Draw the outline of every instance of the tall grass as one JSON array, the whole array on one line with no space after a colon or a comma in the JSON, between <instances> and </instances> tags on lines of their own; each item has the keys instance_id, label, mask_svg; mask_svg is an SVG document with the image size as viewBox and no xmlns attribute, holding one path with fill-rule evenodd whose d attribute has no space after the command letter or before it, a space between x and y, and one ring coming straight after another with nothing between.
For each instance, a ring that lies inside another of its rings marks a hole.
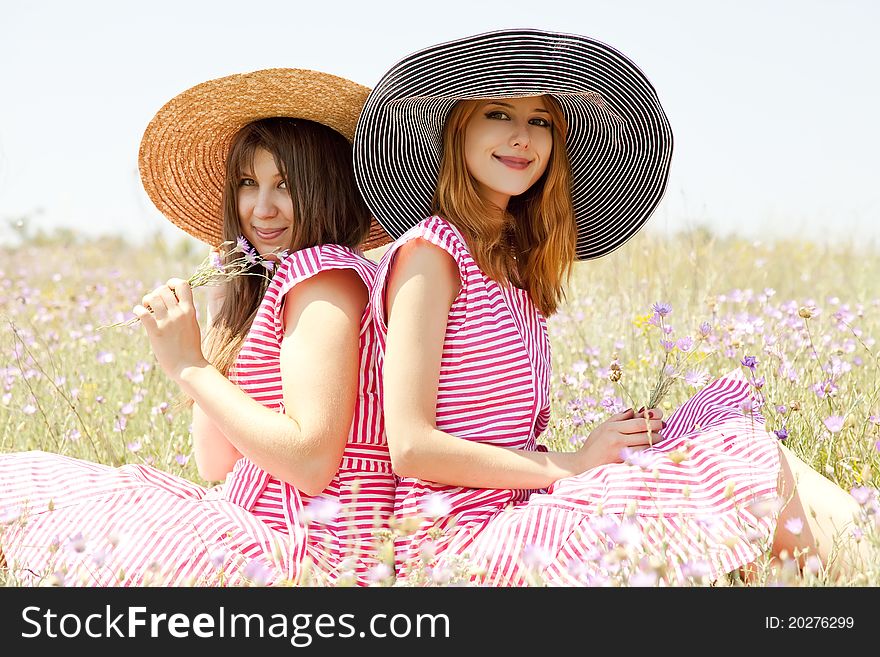
<instances>
[{"instance_id":1,"label":"tall grass","mask_svg":"<svg viewBox=\"0 0 880 657\"><path fill-rule=\"evenodd\" d=\"M760 384L768 430L774 431L807 463L846 490L875 487L880 475L880 355L875 338L880 332L880 257L855 245L830 246L793 240L759 243L736 238L720 239L701 229L667 238L647 231L605 259L577 264L562 310L549 321L554 363L552 421L541 440L556 449L573 449L610 413L647 400L665 361L676 358L688 360L662 404L667 414L709 380L741 365L746 355L757 358L753 376ZM205 248L192 240L170 245L161 240L137 248L115 239L79 241L43 239L0 250L0 452L40 449L110 464L145 463L203 484L191 458L189 410L176 408L177 390L158 369L140 326L98 331L97 327L124 321L143 294L172 276L186 277L205 255ZM845 583L880 585L879 565L851 578ZM664 318L667 334L651 319L653 303L666 302L673 310ZM686 339L670 350L659 342L698 337L704 321L711 331L691 350ZM809 575L808 585L825 585L822 575ZM611 381L611 363L620 367L620 381ZM876 532L863 540L873 540L880 565ZM757 585L772 583L766 576Z\"/></svg>"}]
</instances>

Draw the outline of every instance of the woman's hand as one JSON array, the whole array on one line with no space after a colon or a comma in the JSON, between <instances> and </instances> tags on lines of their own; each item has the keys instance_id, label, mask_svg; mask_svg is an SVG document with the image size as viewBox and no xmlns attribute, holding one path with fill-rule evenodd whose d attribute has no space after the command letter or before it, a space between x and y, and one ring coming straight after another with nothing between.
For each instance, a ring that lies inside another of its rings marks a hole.
<instances>
[{"instance_id":1,"label":"woman's hand","mask_svg":"<svg viewBox=\"0 0 880 657\"><path fill-rule=\"evenodd\" d=\"M164 285L143 297L141 305L136 306L133 311L146 329L154 353L161 367L168 377L178 383L184 369L191 366L202 366L207 364L201 349L201 332L197 319L190 285L182 279L172 278Z\"/></svg>"},{"instance_id":2,"label":"woman's hand","mask_svg":"<svg viewBox=\"0 0 880 657\"><path fill-rule=\"evenodd\" d=\"M613 463L624 462L624 450L639 451L646 449L658 440L658 433L663 429L662 411L658 408L648 410L641 409L637 415L632 409L613 415L594 429L578 452L579 461L585 471L598 466Z\"/></svg>"}]
</instances>

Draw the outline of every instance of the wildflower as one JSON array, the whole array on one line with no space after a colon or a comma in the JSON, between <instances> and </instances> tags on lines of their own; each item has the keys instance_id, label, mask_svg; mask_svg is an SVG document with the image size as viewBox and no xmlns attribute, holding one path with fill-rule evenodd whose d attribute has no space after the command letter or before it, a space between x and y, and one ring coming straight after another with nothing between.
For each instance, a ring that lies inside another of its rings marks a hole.
<instances>
[{"instance_id":1,"label":"wildflower","mask_svg":"<svg viewBox=\"0 0 880 657\"><path fill-rule=\"evenodd\" d=\"M181 466L185 466L188 462L190 458L190 455L185 455L178 453L175 457L175 461Z\"/></svg>"},{"instance_id":2,"label":"wildflower","mask_svg":"<svg viewBox=\"0 0 880 657\"><path fill-rule=\"evenodd\" d=\"M236 240L236 246L233 248L232 253L238 252L243 253L249 252L252 248L249 242L243 235L239 235Z\"/></svg>"},{"instance_id":3,"label":"wildflower","mask_svg":"<svg viewBox=\"0 0 880 657\"><path fill-rule=\"evenodd\" d=\"M691 370L686 373L684 377L685 384L697 389L701 388L706 385L709 379L709 373L705 370L700 369L696 370Z\"/></svg>"},{"instance_id":4,"label":"wildflower","mask_svg":"<svg viewBox=\"0 0 880 657\"><path fill-rule=\"evenodd\" d=\"M671 304L664 302L658 302L653 304L652 309L655 313L661 317L664 317L671 313L672 309Z\"/></svg>"},{"instance_id":5,"label":"wildflower","mask_svg":"<svg viewBox=\"0 0 880 657\"><path fill-rule=\"evenodd\" d=\"M786 530L792 534L798 536L802 533L804 524L802 519L798 517L792 517L786 521L784 525Z\"/></svg>"},{"instance_id":6,"label":"wildflower","mask_svg":"<svg viewBox=\"0 0 880 657\"><path fill-rule=\"evenodd\" d=\"M699 329L700 335L705 338L712 332L712 325L705 321L701 323Z\"/></svg>"},{"instance_id":7,"label":"wildflower","mask_svg":"<svg viewBox=\"0 0 880 657\"><path fill-rule=\"evenodd\" d=\"M325 497L318 497L313 499L306 509L306 515L308 520L322 524L326 524L332 522L338 515L341 509L340 503L336 500Z\"/></svg>"},{"instance_id":8,"label":"wildflower","mask_svg":"<svg viewBox=\"0 0 880 657\"><path fill-rule=\"evenodd\" d=\"M434 583L441 586L447 584L452 578L454 573L453 573L452 569L446 566L438 566L431 569L431 578Z\"/></svg>"},{"instance_id":9,"label":"wildflower","mask_svg":"<svg viewBox=\"0 0 880 657\"><path fill-rule=\"evenodd\" d=\"M688 336L677 339L676 346L680 351L684 352L688 352L693 347L694 343L693 339Z\"/></svg>"},{"instance_id":10,"label":"wildflower","mask_svg":"<svg viewBox=\"0 0 880 657\"><path fill-rule=\"evenodd\" d=\"M130 452L135 453L141 450L141 442L136 440L131 442L127 443L127 448Z\"/></svg>"},{"instance_id":11,"label":"wildflower","mask_svg":"<svg viewBox=\"0 0 880 657\"><path fill-rule=\"evenodd\" d=\"M219 549L212 552L210 556L210 560L212 564L215 568L221 568L226 560L228 553L225 549Z\"/></svg>"},{"instance_id":12,"label":"wildflower","mask_svg":"<svg viewBox=\"0 0 880 657\"><path fill-rule=\"evenodd\" d=\"M35 414L37 409L35 405L31 404L27 404L22 408L22 412L26 415L31 415Z\"/></svg>"},{"instance_id":13,"label":"wildflower","mask_svg":"<svg viewBox=\"0 0 880 657\"><path fill-rule=\"evenodd\" d=\"M812 555L806 559L804 567L806 571L818 576L822 569L822 563L820 559L817 555Z\"/></svg>"},{"instance_id":14,"label":"wildflower","mask_svg":"<svg viewBox=\"0 0 880 657\"><path fill-rule=\"evenodd\" d=\"M437 493L433 493L428 495L422 505L422 511L427 517L434 518L439 518L447 515L451 512L452 508L451 504L445 495Z\"/></svg>"},{"instance_id":15,"label":"wildflower","mask_svg":"<svg viewBox=\"0 0 880 657\"><path fill-rule=\"evenodd\" d=\"M779 440L786 440L789 434L786 428L782 427L781 429L777 430L774 431L774 432L776 436Z\"/></svg>"},{"instance_id":16,"label":"wildflower","mask_svg":"<svg viewBox=\"0 0 880 657\"><path fill-rule=\"evenodd\" d=\"M746 367L753 371L754 371L758 362L757 358L753 356L745 356L741 362L742 366Z\"/></svg>"},{"instance_id":17,"label":"wildflower","mask_svg":"<svg viewBox=\"0 0 880 657\"><path fill-rule=\"evenodd\" d=\"M547 567L551 562L551 556L543 547L533 544L527 544L523 550L522 558L526 568L540 570Z\"/></svg>"},{"instance_id":18,"label":"wildflower","mask_svg":"<svg viewBox=\"0 0 880 657\"><path fill-rule=\"evenodd\" d=\"M776 405L775 408L776 412L781 415L785 415L786 414L788 409L785 405Z\"/></svg>"},{"instance_id":19,"label":"wildflower","mask_svg":"<svg viewBox=\"0 0 880 657\"><path fill-rule=\"evenodd\" d=\"M823 422L827 429L833 434L840 432L844 428L845 418L842 416L833 415L824 419Z\"/></svg>"},{"instance_id":20,"label":"wildflower","mask_svg":"<svg viewBox=\"0 0 880 657\"><path fill-rule=\"evenodd\" d=\"M701 559L696 559L682 565L682 573L685 578L693 579L698 581L710 576L712 572L710 563L705 560Z\"/></svg>"},{"instance_id":21,"label":"wildflower","mask_svg":"<svg viewBox=\"0 0 880 657\"><path fill-rule=\"evenodd\" d=\"M630 447L623 447L620 452L620 456L623 462L630 465L633 465L645 470L652 464L652 458L650 454L645 453L645 450L636 450Z\"/></svg>"},{"instance_id":22,"label":"wildflower","mask_svg":"<svg viewBox=\"0 0 880 657\"><path fill-rule=\"evenodd\" d=\"M257 586L262 586L267 583L271 574L271 570L266 565L259 561L253 560L246 565L243 570L243 575L253 584Z\"/></svg>"},{"instance_id":23,"label":"wildflower","mask_svg":"<svg viewBox=\"0 0 880 657\"><path fill-rule=\"evenodd\" d=\"M367 574L367 579L374 583L381 583L390 579L394 575L392 570L386 563L378 563L369 570Z\"/></svg>"},{"instance_id":24,"label":"wildflower","mask_svg":"<svg viewBox=\"0 0 880 657\"><path fill-rule=\"evenodd\" d=\"M808 319L812 318L815 308L807 306L803 306L799 308L798 313L799 316L804 319Z\"/></svg>"},{"instance_id":25,"label":"wildflower","mask_svg":"<svg viewBox=\"0 0 880 657\"><path fill-rule=\"evenodd\" d=\"M863 506L871 502L875 494L874 489L864 486L858 486L853 488L850 492L852 496L859 504Z\"/></svg>"},{"instance_id":26,"label":"wildflower","mask_svg":"<svg viewBox=\"0 0 880 657\"><path fill-rule=\"evenodd\" d=\"M124 416L119 416L115 419L113 430L117 432L125 432L127 425L127 418Z\"/></svg>"},{"instance_id":27,"label":"wildflower","mask_svg":"<svg viewBox=\"0 0 880 657\"><path fill-rule=\"evenodd\" d=\"M69 537L68 541L75 552L80 553L84 552L86 548L86 540L81 532L77 532L77 533Z\"/></svg>"},{"instance_id":28,"label":"wildflower","mask_svg":"<svg viewBox=\"0 0 880 657\"><path fill-rule=\"evenodd\" d=\"M673 341L665 340L660 340L661 345L667 353L672 352L677 344Z\"/></svg>"}]
</instances>

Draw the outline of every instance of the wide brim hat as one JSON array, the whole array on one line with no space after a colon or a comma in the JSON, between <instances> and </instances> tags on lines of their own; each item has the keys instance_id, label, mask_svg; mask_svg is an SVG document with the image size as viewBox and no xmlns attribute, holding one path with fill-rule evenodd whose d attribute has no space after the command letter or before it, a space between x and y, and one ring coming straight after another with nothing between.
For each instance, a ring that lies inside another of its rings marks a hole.
<instances>
[{"instance_id":1,"label":"wide brim hat","mask_svg":"<svg viewBox=\"0 0 880 657\"><path fill-rule=\"evenodd\" d=\"M313 70L277 68L227 76L203 82L177 95L161 108L147 126L139 149L139 170L144 189L161 213L177 226L195 238L214 246L222 242L222 201L227 159L232 139L241 128L256 120L274 117L286 117L306 119L328 126L352 142L357 120L370 88L337 76ZM368 238L361 248L367 250L387 244L392 239L373 218Z\"/></svg>"},{"instance_id":2,"label":"wide brim hat","mask_svg":"<svg viewBox=\"0 0 880 657\"><path fill-rule=\"evenodd\" d=\"M430 214L441 158L443 125L452 107L460 100L523 97L550 95L559 103L568 123L566 142L577 231L576 259L598 258L619 248L643 226L662 198L666 189L673 144L671 127L653 86L633 62L610 46L586 36L529 29L512 29L481 34L435 45L405 57L387 71L369 95L357 125L354 143L355 176L361 192L375 217L395 239Z\"/></svg>"}]
</instances>

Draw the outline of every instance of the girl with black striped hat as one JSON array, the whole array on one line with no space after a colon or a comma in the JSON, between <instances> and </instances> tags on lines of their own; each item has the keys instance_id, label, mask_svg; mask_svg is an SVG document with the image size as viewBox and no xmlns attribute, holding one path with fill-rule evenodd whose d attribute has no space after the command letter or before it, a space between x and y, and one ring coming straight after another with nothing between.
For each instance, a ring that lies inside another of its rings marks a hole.
<instances>
[{"instance_id":1,"label":"girl with black striped hat","mask_svg":"<svg viewBox=\"0 0 880 657\"><path fill-rule=\"evenodd\" d=\"M600 257L621 246L643 226L664 194L672 151L672 130L651 83L628 58L610 46L583 36L524 29L499 31L435 45L403 58L385 74L366 100L355 134L355 171L359 187L376 218L396 240L381 260L371 302L379 335L383 404L392 463L400 479L396 494L398 581L416 584L464 580L499 585L604 583L614 574L632 583L705 581L750 564L764 552L809 548L828 560L838 531L851 524L859 508L852 498L787 452L741 407L752 395L749 383L736 373L713 382L664 422L658 409L628 409L599 424L577 452L551 452L536 443L549 418L550 351L545 319L557 310L573 261Z\"/></svg>"}]
</instances>

